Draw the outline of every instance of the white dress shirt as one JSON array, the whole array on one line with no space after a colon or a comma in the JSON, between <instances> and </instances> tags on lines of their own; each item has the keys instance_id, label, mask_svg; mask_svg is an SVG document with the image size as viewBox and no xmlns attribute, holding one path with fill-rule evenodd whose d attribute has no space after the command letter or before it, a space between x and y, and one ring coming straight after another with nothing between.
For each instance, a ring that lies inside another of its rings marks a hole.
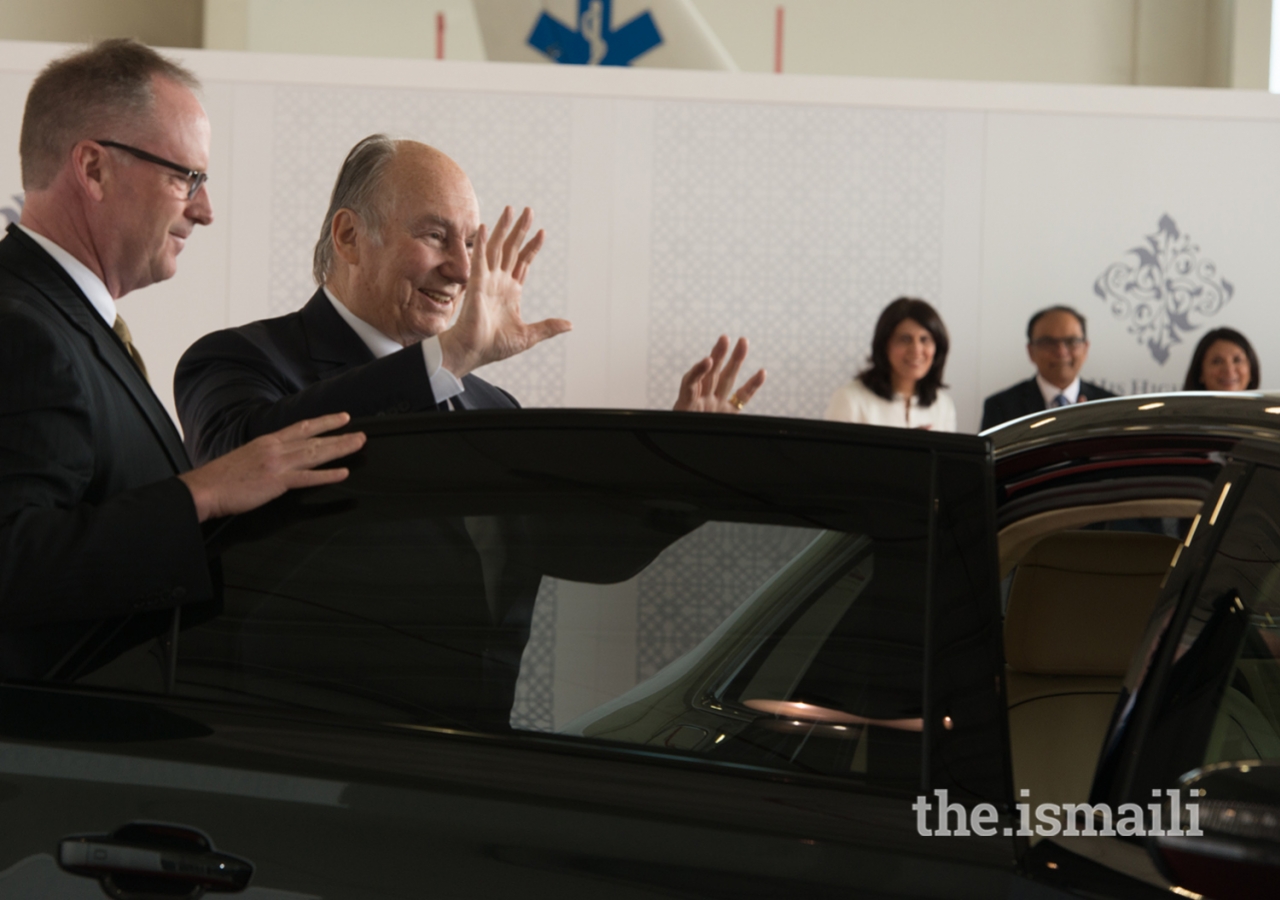
<instances>
[{"instance_id":1,"label":"white dress shirt","mask_svg":"<svg viewBox=\"0 0 1280 900\"><path fill-rule=\"evenodd\" d=\"M31 230L25 226L19 225L20 229L35 241L63 268L85 295L94 309L109 327L114 326L117 315L116 304L104 282L87 267L66 250L48 238Z\"/></svg>"},{"instance_id":2,"label":"white dress shirt","mask_svg":"<svg viewBox=\"0 0 1280 900\"><path fill-rule=\"evenodd\" d=\"M913 394L909 402L900 396L888 401L874 393L857 377L833 392L824 416L826 420L906 428L927 428L934 431L951 432L956 431L956 415L954 403L947 389L939 389L934 403L927 407L920 405L918 396Z\"/></svg>"},{"instance_id":3,"label":"white dress shirt","mask_svg":"<svg viewBox=\"0 0 1280 900\"><path fill-rule=\"evenodd\" d=\"M1055 400L1060 393L1066 398L1068 404L1076 404L1079 400L1081 381L1078 376L1064 389L1060 389L1045 380L1041 375L1037 373L1036 382L1044 399L1045 409L1055 408Z\"/></svg>"},{"instance_id":4,"label":"white dress shirt","mask_svg":"<svg viewBox=\"0 0 1280 900\"><path fill-rule=\"evenodd\" d=\"M423 340L421 344L425 365L433 395L437 402L444 402L464 392L465 388L461 380L443 366L443 356L438 337L432 336ZM351 312L340 299L326 285L323 290L337 312L366 345L375 358L383 358L404 349L403 345L383 333Z\"/></svg>"}]
</instances>

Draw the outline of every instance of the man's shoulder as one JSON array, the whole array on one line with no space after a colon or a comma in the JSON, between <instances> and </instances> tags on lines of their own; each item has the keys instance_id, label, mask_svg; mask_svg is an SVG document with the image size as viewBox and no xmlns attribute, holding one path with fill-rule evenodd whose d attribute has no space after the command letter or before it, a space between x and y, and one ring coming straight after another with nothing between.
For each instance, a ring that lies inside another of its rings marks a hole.
<instances>
[{"instance_id":1,"label":"man's shoulder","mask_svg":"<svg viewBox=\"0 0 1280 900\"><path fill-rule=\"evenodd\" d=\"M66 301L60 298L60 302L55 301L44 289L22 273L0 264L0 327L11 333L31 334L38 332L66 340L77 331L62 307ZM13 242L11 238L0 242L0 246Z\"/></svg>"},{"instance_id":2,"label":"man's shoulder","mask_svg":"<svg viewBox=\"0 0 1280 900\"><path fill-rule=\"evenodd\" d=\"M11 344L33 350L37 344L46 346L52 343L65 343L72 331L64 320L50 304L39 302L39 293L32 288L9 290L4 278L0 274L0 331ZM24 296L28 291L31 296Z\"/></svg>"},{"instance_id":3,"label":"man's shoulder","mask_svg":"<svg viewBox=\"0 0 1280 900\"><path fill-rule=\"evenodd\" d=\"M46 303L40 302L41 296L39 291L23 280L9 275L0 268L0 316L7 318L40 319L51 319L52 308Z\"/></svg>"},{"instance_id":4,"label":"man's shoulder","mask_svg":"<svg viewBox=\"0 0 1280 900\"><path fill-rule=\"evenodd\" d=\"M210 333L209 338L261 340L279 340L302 330L301 311L296 311L280 316L256 320Z\"/></svg>"},{"instance_id":5,"label":"man's shoulder","mask_svg":"<svg viewBox=\"0 0 1280 900\"><path fill-rule=\"evenodd\" d=\"M16 296L39 297L46 294L37 283L40 275L49 275L53 273L43 271L45 260L40 259L45 253L27 237L14 230L0 241L0 297L12 297Z\"/></svg>"},{"instance_id":6,"label":"man's shoulder","mask_svg":"<svg viewBox=\"0 0 1280 900\"><path fill-rule=\"evenodd\" d=\"M305 334L300 311L295 311L281 316L259 320L209 333L197 340L183 355L184 360L191 360L214 356L236 355L247 352L254 352L274 356L285 354L289 355L305 348Z\"/></svg>"},{"instance_id":7,"label":"man's shoulder","mask_svg":"<svg viewBox=\"0 0 1280 900\"><path fill-rule=\"evenodd\" d=\"M0 273L22 270L37 264L44 251L28 236L15 226L10 226L7 232L0 241Z\"/></svg>"},{"instance_id":8,"label":"man's shoulder","mask_svg":"<svg viewBox=\"0 0 1280 900\"><path fill-rule=\"evenodd\" d=\"M983 430L999 425L1005 422L1043 409L1043 399L1034 376L987 397L984 402L981 426Z\"/></svg>"},{"instance_id":9,"label":"man's shoulder","mask_svg":"<svg viewBox=\"0 0 1280 900\"><path fill-rule=\"evenodd\" d=\"M1030 396L1030 392L1034 391L1038 396L1039 390L1034 377L1033 377L1014 384L987 397L985 401L986 404L1000 404Z\"/></svg>"},{"instance_id":10,"label":"man's shoulder","mask_svg":"<svg viewBox=\"0 0 1280 900\"><path fill-rule=\"evenodd\" d=\"M61 300L78 295L79 290L60 263L55 259L29 235L14 225L10 225L7 232L0 241L0 291L7 293L26 293L30 295Z\"/></svg>"},{"instance_id":11,"label":"man's shoulder","mask_svg":"<svg viewBox=\"0 0 1280 900\"><path fill-rule=\"evenodd\" d=\"M1119 395L1096 383L1081 379L1081 391L1087 399L1091 400L1112 398Z\"/></svg>"}]
</instances>

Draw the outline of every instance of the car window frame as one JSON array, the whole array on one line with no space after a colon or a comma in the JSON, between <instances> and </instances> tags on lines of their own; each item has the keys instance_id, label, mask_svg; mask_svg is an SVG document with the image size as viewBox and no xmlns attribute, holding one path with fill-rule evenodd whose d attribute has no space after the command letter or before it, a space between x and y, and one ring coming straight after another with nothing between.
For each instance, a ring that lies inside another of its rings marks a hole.
<instances>
[{"instance_id":1,"label":"car window frame","mask_svg":"<svg viewBox=\"0 0 1280 900\"><path fill-rule=\"evenodd\" d=\"M1202 508L1197 529L1182 545L1152 615L1144 642L1127 677L1116 715L1104 745L1104 755L1096 775L1091 800L1113 803L1147 802L1153 790L1173 787L1182 772L1172 772L1152 733L1169 700L1170 682L1179 642L1200 601L1203 588L1218 549L1234 523L1255 476L1263 469L1280 475L1280 450L1269 442L1248 440L1240 442L1231 452ZM1219 503L1215 524L1209 524ZM1229 482L1231 487L1224 498L1223 489Z\"/></svg>"},{"instance_id":2,"label":"car window frame","mask_svg":"<svg viewBox=\"0 0 1280 900\"><path fill-rule=\"evenodd\" d=\"M570 429L589 427L645 433L735 433L893 450L923 451L929 455L927 571L924 604L925 609L922 758L921 792L948 787L960 800L994 802L1008 809L1013 801L1006 717L978 716L995 778L978 790L948 774L946 751L959 739L971 742L974 732L965 729L953 730L943 723L954 712L955 684L948 671L932 664L942 636L934 630L947 618L936 614L936 571L943 560L957 553L940 551L939 542L957 532L974 532L973 512L978 509L977 534L967 536L968 567L984 574L978 581L985 586L985 595L971 598L990 621L999 621L990 440L967 435L941 434L878 427L755 417L708 417L674 413L599 412L524 410L495 412L470 412L463 416L394 416L354 422L348 427L365 431L373 442L381 436L445 430ZM986 706L1004 711L1003 654L998 627L969 654L987 696ZM959 463L969 468L968 497L963 499L969 517L950 518L955 484L939 478L939 466ZM270 517L269 509L240 517L231 527L252 528L255 521ZM272 710L228 702L228 707L256 714L272 715ZM226 525L210 532L211 546L227 535ZM164 696L140 691L137 697L162 700ZM182 611L173 614L175 630Z\"/></svg>"}]
</instances>

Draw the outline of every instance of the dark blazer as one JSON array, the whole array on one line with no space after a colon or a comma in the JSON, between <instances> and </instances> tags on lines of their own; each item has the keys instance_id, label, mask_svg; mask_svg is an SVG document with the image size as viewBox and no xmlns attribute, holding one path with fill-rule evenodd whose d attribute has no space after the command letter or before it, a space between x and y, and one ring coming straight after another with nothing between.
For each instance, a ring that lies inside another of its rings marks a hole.
<instances>
[{"instance_id":1,"label":"dark blazer","mask_svg":"<svg viewBox=\"0 0 1280 900\"><path fill-rule=\"evenodd\" d=\"M345 322L321 289L298 312L210 334L196 342L182 357L175 372L175 396L188 447L195 459L206 460L302 419L346 410L354 417L437 410L420 347L415 345L377 360L359 336ZM506 728L540 578L534 569L504 574L502 607L490 610L485 599L470 604L460 593L453 604L435 611L440 619L438 646L452 647L479 666L470 678L461 678L447 704L456 707L458 716L495 728ZM463 378L464 392L453 399L464 409L519 408L513 396L471 374ZM472 541L461 521L441 524L447 534L437 535L439 546L468 547Z\"/></svg>"},{"instance_id":2,"label":"dark blazer","mask_svg":"<svg viewBox=\"0 0 1280 900\"><path fill-rule=\"evenodd\" d=\"M174 476L190 467L176 428L123 346L68 275L37 243L14 225L0 244L0 677L44 677L92 632L130 631L148 611L213 597L213 588L191 492Z\"/></svg>"},{"instance_id":3,"label":"dark blazer","mask_svg":"<svg viewBox=\"0 0 1280 900\"><path fill-rule=\"evenodd\" d=\"M175 372L175 399L187 446L193 458L202 464L255 438L307 418L344 411L356 417L437 409L419 346L414 345L377 360L357 334L346 324L321 289L298 312L213 333L198 340L182 357ZM472 374L463 377L464 393L453 399L464 409L518 408L515 398Z\"/></svg>"},{"instance_id":4,"label":"dark blazer","mask_svg":"<svg viewBox=\"0 0 1280 900\"><path fill-rule=\"evenodd\" d=\"M1041 391L1034 376L1027 380L989 397L985 399L981 429L985 430L1019 417L1044 410L1046 406ZM1080 396L1087 400L1096 400L1117 396L1111 392L1095 384L1081 380Z\"/></svg>"}]
</instances>

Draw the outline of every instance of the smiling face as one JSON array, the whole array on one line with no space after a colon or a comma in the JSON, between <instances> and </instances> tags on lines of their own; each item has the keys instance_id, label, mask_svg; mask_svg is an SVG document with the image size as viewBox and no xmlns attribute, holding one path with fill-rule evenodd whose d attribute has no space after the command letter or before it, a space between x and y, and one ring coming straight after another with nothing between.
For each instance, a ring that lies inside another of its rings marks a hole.
<instances>
[{"instance_id":1,"label":"smiling face","mask_svg":"<svg viewBox=\"0 0 1280 900\"><path fill-rule=\"evenodd\" d=\"M104 166L112 175L104 184L104 202L98 212L98 237L106 284L116 297L175 275L178 257L196 224L211 224L213 216L207 189L203 185L193 198L187 199L188 182L180 173L113 148L104 148ZM200 102L187 88L157 76L153 81L154 113L150 123L122 134L102 135L103 139L116 140L193 170L206 171L209 164L210 126Z\"/></svg>"},{"instance_id":2,"label":"smiling face","mask_svg":"<svg viewBox=\"0 0 1280 900\"><path fill-rule=\"evenodd\" d=\"M913 319L907 317L896 326L889 339L886 350L896 393L906 396L913 392L915 384L927 375L933 363L936 351L936 344L931 332Z\"/></svg>"},{"instance_id":3,"label":"smiling face","mask_svg":"<svg viewBox=\"0 0 1280 900\"><path fill-rule=\"evenodd\" d=\"M1243 348L1231 341L1220 339L1211 344L1205 354L1201 370L1201 379L1206 389L1213 391L1241 391L1246 390L1251 379L1251 369L1248 357Z\"/></svg>"},{"instance_id":4,"label":"smiling face","mask_svg":"<svg viewBox=\"0 0 1280 900\"><path fill-rule=\"evenodd\" d=\"M1029 356L1042 377L1060 390L1068 388L1077 377L1087 357L1089 345L1085 339L1083 327L1077 317L1063 310L1055 310L1044 314L1035 322L1030 341L1027 347Z\"/></svg>"},{"instance_id":5,"label":"smiling face","mask_svg":"<svg viewBox=\"0 0 1280 900\"><path fill-rule=\"evenodd\" d=\"M446 330L458 308L469 273L471 247L480 224L479 206L467 175L451 159L430 147L412 142L400 142L383 178L384 220L377 234L362 227L355 241L355 252L345 259L350 268L343 301L353 313L405 346Z\"/></svg>"}]
</instances>

